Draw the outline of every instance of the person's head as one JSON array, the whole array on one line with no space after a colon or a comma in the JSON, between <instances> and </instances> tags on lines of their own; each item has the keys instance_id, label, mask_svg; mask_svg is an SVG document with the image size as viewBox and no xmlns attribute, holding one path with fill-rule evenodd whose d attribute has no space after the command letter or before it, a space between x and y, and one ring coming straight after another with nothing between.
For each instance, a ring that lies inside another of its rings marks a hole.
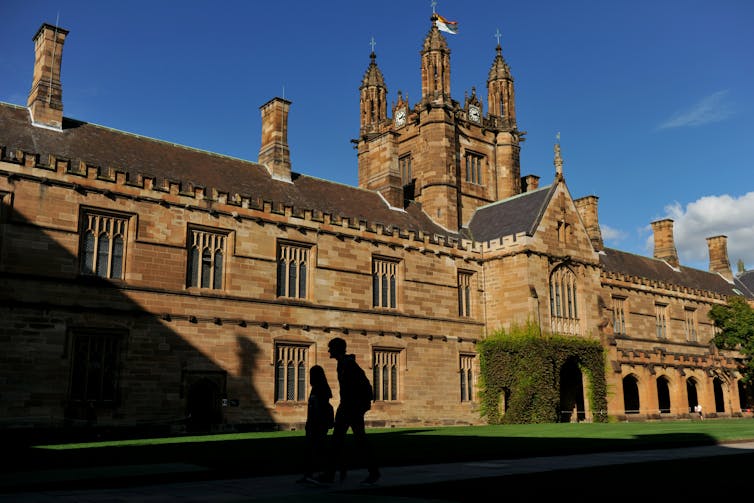
<instances>
[{"instance_id":1,"label":"person's head","mask_svg":"<svg viewBox=\"0 0 754 503\"><path fill-rule=\"evenodd\" d=\"M318 365L315 365L310 368L309 378L310 376L310 385L313 386L327 383L327 380L325 372L322 366Z\"/></svg>"},{"instance_id":2,"label":"person's head","mask_svg":"<svg viewBox=\"0 0 754 503\"><path fill-rule=\"evenodd\" d=\"M345 355L346 353L347 344L345 340L339 337L335 337L329 341L328 345L328 349L331 358L337 359L340 357Z\"/></svg>"}]
</instances>

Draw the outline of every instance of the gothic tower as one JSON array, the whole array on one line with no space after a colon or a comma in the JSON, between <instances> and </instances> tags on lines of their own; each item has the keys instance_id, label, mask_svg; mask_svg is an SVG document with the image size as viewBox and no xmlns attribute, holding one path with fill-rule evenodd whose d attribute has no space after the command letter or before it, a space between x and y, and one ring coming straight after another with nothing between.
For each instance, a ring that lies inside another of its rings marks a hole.
<instances>
[{"instance_id":1,"label":"gothic tower","mask_svg":"<svg viewBox=\"0 0 754 503\"><path fill-rule=\"evenodd\" d=\"M498 39L498 44L496 48L496 55L489 73L487 84L488 92L488 108L489 118L495 132L495 157L498 161L498 198L502 199L521 193L520 164L520 148L521 134L517 131L515 105L515 97L513 81L510 70L502 55L502 49Z\"/></svg>"},{"instance_id":2,"label":"gothic tower","mask_svg":"<svg viewBox=\"0 0 754 503\"><path fill-rule=\"evenodd\" d=\"M419 203L426 214L438 224L452 231L457 231L469 222L478 207L521 193L519 152L524 133L517 130L513 81L510 70L503 58L499 42L487 83L488 115L484 114L483 105L473 88L462 104L452 98L450 90L450 50L446 39L436 25L437 15L432 14L430 28L420 52L422 96L412 108L407 97L399 92L397 101L392 106L392 120L387 117L387 89L381 72L376 64L374 50L370 55L370 63L360 86L360 137L354 141L358 150L359 187L379 191L392 206L400 207L408 201Z\"/></svg>"},{"instance_id":3,"label":"gothic tower","mask_svg":"<svg viewBox=\"0 0 754 503\"><path fill-rule=\"evenodd\" d=\"M397 149L395 135L387 118L387 90L382 73L376 63L376 55L373 49L370 55L370 63L360 85L360 138L357 143L359 173L358 171L359 187L380 192L391 206L403 208L404 200L401 178L398 169Z\"/></svg>"}]
</instances>

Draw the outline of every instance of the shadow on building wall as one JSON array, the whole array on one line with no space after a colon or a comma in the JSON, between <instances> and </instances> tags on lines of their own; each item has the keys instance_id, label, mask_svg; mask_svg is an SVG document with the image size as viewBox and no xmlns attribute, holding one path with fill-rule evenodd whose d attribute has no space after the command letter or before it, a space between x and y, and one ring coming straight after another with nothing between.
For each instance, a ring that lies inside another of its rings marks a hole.
<instances>
[{"instance_id":1,"label":"shadow on building wall","mask_svg":"<svg viewBox=\"0 0 754 503\"><path fill-rule=\"evenodd\" d=\"M75 235L53 227L43 229L12 210L11 193L4 194L0 216L0 391L0 428L11 434L21 431L52 434L64 430L79 434L135 431L143 432L222 431L230 414L235 423L273 424L254 388L253 362L260 347L252 340L255 328L198 322L157 312L180 312L182 303L194 302L190 295L130 286L126 283L80 274L79 258L59 243L75 248ZM200 349L181 333L190 333L193 341L214 341Z\"/></svg>"}]
</instances>

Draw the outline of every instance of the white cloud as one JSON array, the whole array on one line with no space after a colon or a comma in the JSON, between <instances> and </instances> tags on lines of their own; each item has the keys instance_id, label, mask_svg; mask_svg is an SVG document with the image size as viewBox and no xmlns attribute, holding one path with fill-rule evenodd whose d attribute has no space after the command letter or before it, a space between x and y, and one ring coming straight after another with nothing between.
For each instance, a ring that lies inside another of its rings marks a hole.
<instances>
[{"instance_id":1,"label":"white cloud","mask_svg":"<svg viewBox=\"0 0 754 503\"><path fill-rule=\"evenodd\" d=\"M747 270L754 268L754 191L737 198L728 195L706 196L688 204L685 208L677 202L665 207L666 217L674 220L674 237L681 264L706 270L709 266L709 256L706 238L721 235L727 236L728 254L732 270L736 274L738 260L743 260Z\"/></svg>"},{"instance_id":2,"label":"white cloud","mask_svg":"<svg viewBox=\"0 0 754 503\"><path fill-rule=\"evenodd\" d=\"M733 108L726 100L727 90L723 90L706 97L692 106L688 109L677 112L669 119L658 126L658 129L665 129L681 127L696 126L722 121L733 114Z\"/></svg>"},{"instance_id":3,"label":"white cloud","mask_svg":"<svg viewBox=\"0 0 754 503\"><path fill-rule=\"evenodd\" d=\"M602 236L604 241L619 242L626 238L626 234L624 231L617 229L611 227L600 223L600 228Z\"/></svg>"}]
</instances>

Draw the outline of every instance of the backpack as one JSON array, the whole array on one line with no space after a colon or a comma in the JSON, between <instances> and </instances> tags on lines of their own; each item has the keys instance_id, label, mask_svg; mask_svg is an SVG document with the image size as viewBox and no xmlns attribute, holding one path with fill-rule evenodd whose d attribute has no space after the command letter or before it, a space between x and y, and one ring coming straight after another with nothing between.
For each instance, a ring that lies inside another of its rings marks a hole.
<instances>
[{"instance_id":1,"label":"backpack","mask_svg":"<svg viewBox=\"0 0 754 503\"><path fill-rule=\"evenodd\" d=\"M362 408L366 411L371 409L371 402L373 401L374 397L372 385L363 370L360 374L359 391L359 400L362 405Z\"/></svg>"}]
</instances>

